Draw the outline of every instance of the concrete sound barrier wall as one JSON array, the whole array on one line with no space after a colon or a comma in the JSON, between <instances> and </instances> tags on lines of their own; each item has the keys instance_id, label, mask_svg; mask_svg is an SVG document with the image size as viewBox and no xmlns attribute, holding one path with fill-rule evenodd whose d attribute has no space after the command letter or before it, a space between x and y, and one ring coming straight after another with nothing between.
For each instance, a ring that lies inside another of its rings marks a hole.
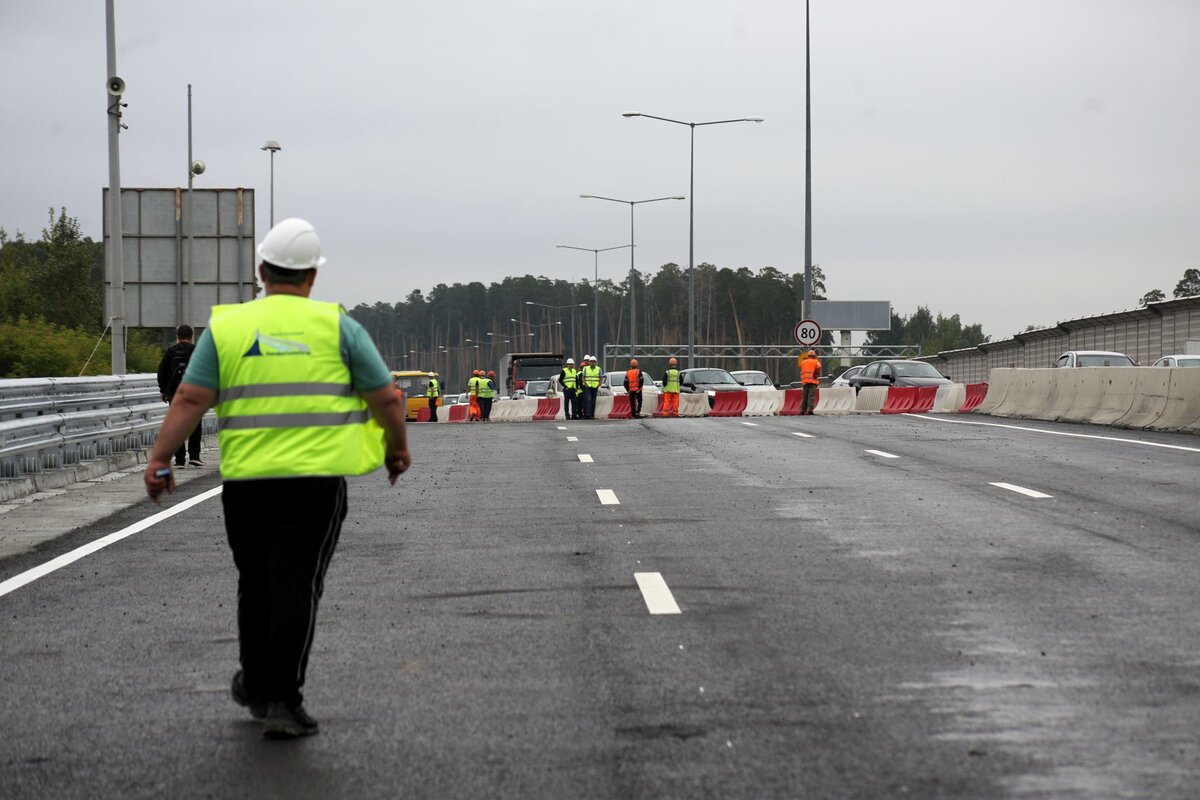
<instances>
[{"instance_id":1,"label":"concrete sound barrier wall","mask_svg":"<svg viewBox=\"0 0 1200 800\"><path fill-rule=\"evenodd\" d=\"M888 392L888 387L879 386L863 387L857 394L855 408L855 413L879 413L887 400Z\"/></svg>"}]
</instances>

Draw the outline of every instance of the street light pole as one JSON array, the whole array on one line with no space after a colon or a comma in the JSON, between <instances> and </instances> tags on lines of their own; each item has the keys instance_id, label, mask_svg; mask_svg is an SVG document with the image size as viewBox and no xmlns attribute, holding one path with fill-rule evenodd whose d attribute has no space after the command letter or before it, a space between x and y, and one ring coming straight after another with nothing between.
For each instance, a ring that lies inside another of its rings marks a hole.
<instances>
[{"instance_id":1,"label":"street light pole","mask_svg":"<svg viewBox=\"0 0 1200 800\"><path fill-rule=\"evenodd\" d=\"M120 120L125 83L116 74L115 17L114 0L106 0L106 31L108 142L109 194L108 218L110 235L106 255L107 259L106 272L110 282L110 321L112 332L111 357L111 370L114 375L127 374L126 356L125 295L123 265L123 228L121 198L119 134L124 125Z\"/></svg>"},{"instance_id":2,"label":"street light pole","mask_svg":"<svg viewBox=\"0 0 1200 800\"><path fill-rule=\"evenodd\" d=\"M690 128L689 192L689 313L688 338L688 367L694 367L695 328L695 289L694 256L694 137L695 127L740 122L753 122L760 123L764 121L762 117L751 117L703 122L688 122L637 112L625 112L621 115L627 118L644 117L686 126Z\"/></svg>"},{"instance_id":3,"label":"street light pole","mask_svg":"<svg viewBox=\"0 0 1200 800\"><path fill-rule=\"evenodd\" d=\"M559 244L556 248L571 249L593 252L594 256L593 306L594 326L593 353L598 355L600 351L598 325L599 318L598 311L598 253L617 249L632 248L633 244L601 248L588 248Z\"/></svg>"},{"instance_id":4,"label":"street light pole","mask_svg":"<svg viewBox=\"0 0 1200 800\"><path fill-rule=\"evenodd\" d=\"M636 316L634 251L635 247L634 232L634 206L638 204L670 200L680 200L687 199L683 196L675 196L663 197L640 200L626 200L588 194L581 194L580 197L586 199L599 199L626 204L630 206L630 246L631 251L630 258L630 298L631 318L630 325L631 329L630 358L634 357L636 345Z\"/></svg>"},{"instance_id":5,"label":"street light pole","mask_svg":"<svg viewBox=\"0 0 1200 800\"><path fill-rule=\"evenodd\" d=\"M269 218L270 222L270 227L274 228L274 171L273 166L275 153L282 149L280 144L274 140L268 140L260 150L270 151L270 214Z\"/></svg>"}]
</instances>

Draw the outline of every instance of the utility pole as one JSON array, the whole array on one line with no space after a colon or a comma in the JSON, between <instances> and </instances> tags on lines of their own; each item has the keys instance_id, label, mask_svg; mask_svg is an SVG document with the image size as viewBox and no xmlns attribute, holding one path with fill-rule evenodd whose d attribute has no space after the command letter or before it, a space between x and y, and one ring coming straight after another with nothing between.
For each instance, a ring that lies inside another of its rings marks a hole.
<instances>
[{"instance_id":1,"label":"utility pole","mask_svg":"<svg viewBox=\"0 0 1200 800\"><path fill-rule=\"evenodd\" d=\"M107 75L106 96L108 121L109 185L109 238L106 270L110 284L110 319L112 338L111 370L114 375L126 374L125 292L123 270L123 233L119 146L119 134L124 125L120 122L124 84L116 72L114 0L106 0L106 31Z\"/></svg>"}]
</instances>

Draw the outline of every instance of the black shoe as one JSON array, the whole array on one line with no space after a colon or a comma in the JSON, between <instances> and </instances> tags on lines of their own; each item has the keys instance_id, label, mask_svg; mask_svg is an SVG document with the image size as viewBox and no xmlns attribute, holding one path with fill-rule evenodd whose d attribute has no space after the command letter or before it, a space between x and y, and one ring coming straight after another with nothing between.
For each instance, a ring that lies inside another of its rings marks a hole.
<instances>
[{"instance_id":1,"label":"black shoe","mask_svg":"<svg viewBox=\"0 0 1200 800\"><path fill-rule=\"evenodd\" d=\"M268 706L267 702L252 702L245 689L243 671L239 669L234 675L231 684L231 697L239 705L247 708L253 718L261 720L267 716Z\"/></svg>"},{"instance_id":2,"label":"black shoe","mask_svg":"<svg viewBox=\"0 0 1200 800\"><path fill-rule=\"evenodd\" d=\"M178 468L186 467L186 463L183 461L174 461L174 466Z\"/></svg>"},{"instance_id":3,"label":"black shoe","mask_svg":"<svg viewBox=\"0 0 1200 800\"><path fill-rule=\"evenodd\" d=\"M272 702L269 706L264 723L263 738L280 740L297 738L316 734L318 730L318 722L307 714L301 705L290 707L284 703Z\"/></svg>"},{"instance_id":4,"label":"black shoe","mask_svg":"<svg viewBox=\"0 0 1200 800\"><path fill-rule=\"evenodd\" d=\"M201 467L205 466L205 462L198 457L194 457L196 458L191 458L189 462L190 466Z\"/></svg>"}]
</instances>

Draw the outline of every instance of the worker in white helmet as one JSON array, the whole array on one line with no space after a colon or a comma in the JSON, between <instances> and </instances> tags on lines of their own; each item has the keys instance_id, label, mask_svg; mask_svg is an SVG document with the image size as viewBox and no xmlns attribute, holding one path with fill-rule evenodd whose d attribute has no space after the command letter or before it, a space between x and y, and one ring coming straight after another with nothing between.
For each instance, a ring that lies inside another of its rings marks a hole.
<instances>
[{"instance_id":1,"label":"worker in white helmet","mask_svg":"<svg viewBox=\"0 0 1200 800\"><path fill-rule=\"evenodd\" d=\"M559 383L562 389L563 397L563 411L566 419L576 419L580 418L579 387L579 371L575 366L574 358L568 358L559 376Z\"/></svg>"},{"instance_id":2,"label":"worker in white helmet","mask_svg":"<svg viewBox=\"0 0 1200 800\"><path fill-rule=\"evenodd\" d=\"M231 697L264 723L263 735L274 740L313 735L319 724L303 708L301 695L325 573L347 512L345 476L370 473L385 464L392 484L411 464L406 439L404 405L393 388L391 374L365 330L337 305L308 299L323 259L317 234L309 222L291 217L271 228L258 249L265 296L247 303L213 306L210 323L197 344L149 458L144 480L148 495L155 500L176 487L169 463L173 453L211 406L216 410L223 487L222 500L227 537L238 572L237 605L241 668L232 676Z\"/></svg>"}]
</instances>

